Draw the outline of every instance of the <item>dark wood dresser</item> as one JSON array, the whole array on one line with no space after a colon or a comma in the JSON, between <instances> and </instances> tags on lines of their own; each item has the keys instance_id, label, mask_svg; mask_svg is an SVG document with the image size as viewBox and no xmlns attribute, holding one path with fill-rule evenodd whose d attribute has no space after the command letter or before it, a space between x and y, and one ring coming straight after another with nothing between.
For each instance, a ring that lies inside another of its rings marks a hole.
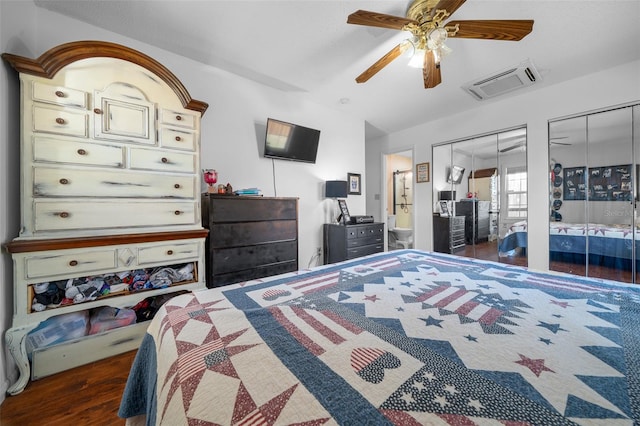
<instances>
[{"instance_id":1,"label":"dark wood dresser","mask_svg":"<svg viewBox=\"0 0 640 426\"><path fill-rule=\"evenodd\" d=\"M222 286L238 282L294 271L298 269L298 198L253 197L209 194L205 192L202 196L202 223L209 231L205 246L206 283L209 288Z\"/></svg>"},{"instance_id":2,"label":"dark wood dresser","mask_svg":"<svg viewBox=\"0 0 640 426\"><path fill-rule=\"evenodd\" d=\"M466 244L473 244L480 242L488 241L490 229L490 201L486 201L473 199L464 199L456 203L455 211L457 215L465 216L465 238Z\"/></svg>"},{"instance_id":3,"label":"dark wood dresser","mask_svg":"<svg viewBox=\"0 0 640 426\"><path fill-rule=\"evenodd\" d=\"M324 252L324 264L332 263L355 258L370 254L384 251L384 223L379 223L375 223L351 225L328 224L324 224L323 234Z\"/></svg>"},{"instance_id":4,"label":"dark wood dresser","mask_svg":"<svg viewBox=\"0 0 640 426\"><path fill-rule=\"evenodd\" d=\"M433 215L433 236L434 240L433 245L433 250L436 252L447 253L454 253L465 248L465 216L454 216L452 217L438 216Z\"/></svg>"}]
</instances>

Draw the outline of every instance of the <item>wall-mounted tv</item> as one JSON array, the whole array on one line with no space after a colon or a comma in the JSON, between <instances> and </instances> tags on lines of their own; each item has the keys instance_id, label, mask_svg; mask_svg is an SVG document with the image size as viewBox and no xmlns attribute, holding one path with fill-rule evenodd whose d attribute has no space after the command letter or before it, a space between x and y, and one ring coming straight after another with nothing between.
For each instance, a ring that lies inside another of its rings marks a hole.
<instances>
[{"instance_id":1,"label":"wall-mounted tv","mask_svg":"<svg viewBox=\"0 0 640 426\"><path fill-rule=\"evenodd\" d=\"M266 130L264 156L268 158L272 158L313 163L315 163L319 141L320 131L306 127L270 118L268 117Z\"/></svg>"},{"instance_id":2,"label":"wall-mounted tv","mask_svg":"<svg viewBox=\"0 0 640 426\"><path fill-rule=\"evenodd\" d=\"M459 184L462 182L463 174L464 176L465 168L463 167L454 165L448 170L447 177L447 181L448 183Z\"/></svg>"}]
</instances>

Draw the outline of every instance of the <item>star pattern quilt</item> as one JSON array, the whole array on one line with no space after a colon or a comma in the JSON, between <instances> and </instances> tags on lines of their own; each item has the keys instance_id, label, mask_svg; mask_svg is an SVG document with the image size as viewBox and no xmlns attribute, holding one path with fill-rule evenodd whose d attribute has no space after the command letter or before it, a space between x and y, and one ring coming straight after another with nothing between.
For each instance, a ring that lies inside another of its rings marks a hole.
<instances>
[{"instance_id":1,"label":"star pattern quilt","mask_svg":"<svg viewBox=\"0 0 640 426\"><path fill-rule=\"evenodd\" d=\"M284 425L384 425L635 425L640 415L640 287L612 282L557 274L539 273L517 267L416 250L399 250L282 275L178 296L168 301L154 318L133 365L119 412L121 417L145 416L147 424L180 425L220 425L243 424Z\"/></svg>"},{"instance_id":2,"label":"star pattern quilt","mask_svg":"<svg viewBox=\"0 0 640 426\"><path fill-rule=\"evenodd\" d=\"M593 223L574 224L562 222L551 222L549 232L549 249L553 256L557 256L558 260L574 261L584 263L584 254L589 253L591 263L610 263L614 266L620 266L631 269L631 261L634 257L633 247L635 242L636 253L640 253L640 229L635 229L631 226L619 225L605 225ZM527 221L514 223L502 239L499 248L500 253L505 254L519 247L527 248ZM640 255L636 254L636 258L640 259Z\"/></svg>"}]
</instances>

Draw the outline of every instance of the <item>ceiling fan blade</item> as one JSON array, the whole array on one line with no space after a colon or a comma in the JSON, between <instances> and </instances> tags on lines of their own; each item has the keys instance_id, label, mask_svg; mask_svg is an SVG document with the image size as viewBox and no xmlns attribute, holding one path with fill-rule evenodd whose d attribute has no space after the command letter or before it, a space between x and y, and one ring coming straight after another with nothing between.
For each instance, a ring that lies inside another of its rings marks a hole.
<instances>
[{"instance_id":1,"label":"ceiling fan blade","mask_svg":"<svg viewBox=\"0 0 640 426\"><path fill-rule=\"evenodd\" d=\"M409 45L408 43L400 43L391 50L356 78L356 83L363 83L367 81L392 61L405 52Z\"/></svg>"},{"instance_id":2,"label":"ceiling fan blade","mask_svg":"<svg viewBox=\"0 0 640 426\"><path fill-rule=\"evenodd\" d=\"M503 153L508 152L512 150L517 149L525 145L525 143L524 142L520 142L508 147L504 148L499 150L500 153Z\"/></svg>"},{"instance_id":3,"label":"ceiling fan blade","mask_svg":"<svg viewBox=\"0 0 640 426\"><path fill-rule=\"evenodd\" d=\"M466 0L442 0L431 10L431 14L432 18L436 12L436 10L440 10L444 9L448 12L450 16L460 7L464 4Z\"/></svg>"},{"instance_id":4,"label":"ceiling fan blade","mask_svg":"<svg viewBox=\"0 0 640 426\"><path fill-rule=\"evenodd\" d=\"M434 52L429 50L425 53L424 58L423 74L424 84L425 89L431 88L435 87L441 83L441 77L440 64L436 62Z\"/></svg>"},{"instance_id":5,"label":"ceiling fan blade","mask_svg":"<svg viewBox=\"0 0 640 426\"><path fill-rule=\"evenodd\" d=\"M459 25L458 33L449 37L462 38L485 39L490 39L512 41L519 41L532 31L534 20L468 20L466 21L450 21L446 23L446 27Z\"/></svg>"},{"instance_id":6,"label":"ceiling fan blade","mask_svg":"<svg viewBox=\"0 0 640 426\"><path fill-rule=\"evenodd\" d=\"M361 25L384 28L402 30L405 25L412 23L417 24L415 20L380 13L361 10L358 10L348 16L347 23Z\"/></svg>"}]
</instances>

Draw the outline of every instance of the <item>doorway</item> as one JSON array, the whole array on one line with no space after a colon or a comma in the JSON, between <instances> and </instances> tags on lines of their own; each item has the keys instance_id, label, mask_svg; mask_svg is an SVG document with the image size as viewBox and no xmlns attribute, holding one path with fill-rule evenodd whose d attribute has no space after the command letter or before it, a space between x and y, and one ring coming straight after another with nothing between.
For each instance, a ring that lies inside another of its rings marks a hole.
<instances>
[{"instance_id":1,"label":"doorway","mask_svg":"<svg viewBox=\"0 0 640 426\"><path fill-rule=\"evenodd\" d=\"M414 216L414 201L413 197L414 191L413 154L412 150L405 150L385 155L385 171L384 175L386 188L386 199L384 203L384 208L387 226L387 250L391 250L407 248L413 248Z\"/></svg>"}]
</instances>

